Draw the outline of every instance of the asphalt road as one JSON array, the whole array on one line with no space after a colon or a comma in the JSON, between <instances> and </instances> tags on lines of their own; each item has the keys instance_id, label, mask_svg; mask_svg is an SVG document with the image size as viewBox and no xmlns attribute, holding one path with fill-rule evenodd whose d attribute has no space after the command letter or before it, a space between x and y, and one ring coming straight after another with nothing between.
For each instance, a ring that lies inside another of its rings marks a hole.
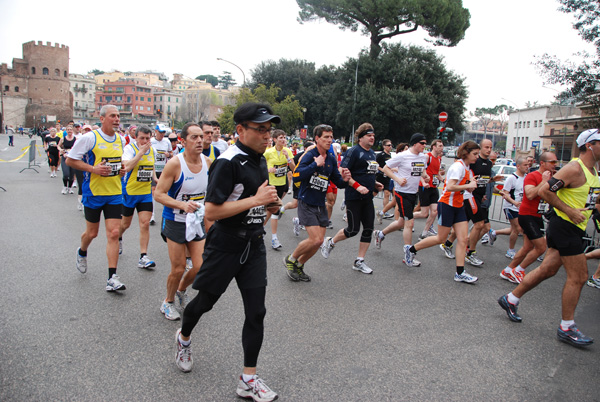
<instances>
[{"instance_id":1,"label":"asphalt road","mask_svg":"<svg viewBox=\"0 0 600 402\"><path fill-rule=\"evenodd\" d=\"M504 257L509 239L501 236L493 247L480 245L478 254L485 262L483 268L466 267L480 279L475 285L453 282L454 262L445 258L438 248L418 252L421 268L409 268L402 264L402 233L389 234L380 251L372 245L365 261L375 272L368 276L350 269L358 249L358 237L338 244L327 261L317 254L305 268L314 280L308 283L293 283L287 277L282 260L300 240L290 230L295 211L287 211L280 223L279 235L284 251L267 250L269 278L265 340L259 362L259 373L284 401L366 401L375 400L422 401L509 401L600 400L596 387L599 372L598 343L582 351L555 339L560 317L560 294L565 278L564 270L525 296L520 304L521 324L511 323L495 301L514 287L497 276L509 260ZM243 314L240 295L233 283L212 311L204 316L192 335L195 365L193 372L185 374L176 369L174 335L180 323L167 321L160 313L169 266L166 244L160 238L158 225L151 227L150 255L158 264L153 272L136 268L139 259L137 217L125 237L125 250L119 262L119 274L128 289L120 294L105 293L106 265L104 229L88 250L89 271L83 275L75 269L75 254L85 222L73 195L61 195L61 177L50 179L46 166L18 173L27 166L26 158L16 162L0 164L0 199L1 302L4 307L0 327L0 401L60 400L89 401L143 400L218 401L235 400L236 381L242 367L241 332ZM584 286L575 319L582 331L600 341L600 290ZM16 148L5 149L6 135L0 136L0 159L7 160L20 155L19 149L29 143L26 138L15 136ZM334 211L334 232L343 226L340 197ZM416 222L415 240L425 221ZM598 262L588 262L591 273Z\"/></svg>"}]
</instances>

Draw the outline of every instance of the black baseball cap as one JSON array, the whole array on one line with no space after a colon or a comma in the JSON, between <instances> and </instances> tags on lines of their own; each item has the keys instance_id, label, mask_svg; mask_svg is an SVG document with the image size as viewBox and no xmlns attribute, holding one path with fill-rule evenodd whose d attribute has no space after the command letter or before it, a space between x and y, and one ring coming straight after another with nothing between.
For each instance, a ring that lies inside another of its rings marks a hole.
<instances>
[{"instance_id":1,"label":"black baseball cap","mask_svg":"<svg viewBox=\"0 0 600 402\"><path fill-rule=\"evenodd\" d=\"M282 119L278 116L273 114L273 112L269 105L260 103L249 102L240 106L234 113L234 121L238 124L245 122L264 123L270 121L278 125Z\"/></svg>"}]
</instances>

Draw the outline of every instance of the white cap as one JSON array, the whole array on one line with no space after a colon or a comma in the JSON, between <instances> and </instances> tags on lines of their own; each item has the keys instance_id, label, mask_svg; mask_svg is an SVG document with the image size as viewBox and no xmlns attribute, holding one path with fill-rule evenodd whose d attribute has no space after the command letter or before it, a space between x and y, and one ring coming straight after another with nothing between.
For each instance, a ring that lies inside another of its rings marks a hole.
<instances>
[{"instance_id":1,"label":"white cap","mask_svg":"<svg viewBox=\"0 0 600 402\"><path fill-rule=\"evenodd\" d=\"M164 133L168 133L166 132L170 131L168 128L168 127L163 124L157 124L155 129L160 132Z\"/></svg>"},{"instance_id":2,"label":"white cap","mask_svg":"<svg viewBox=\"0 0 600 402\"><path fill-rule=\"evenodd\" d=\"M578 137L576 141L576 142L579 148L580 147L590 142L595 141L600 141L600 133L598 129L590 129L583 131Z\"/></svg>"}]
</instances>

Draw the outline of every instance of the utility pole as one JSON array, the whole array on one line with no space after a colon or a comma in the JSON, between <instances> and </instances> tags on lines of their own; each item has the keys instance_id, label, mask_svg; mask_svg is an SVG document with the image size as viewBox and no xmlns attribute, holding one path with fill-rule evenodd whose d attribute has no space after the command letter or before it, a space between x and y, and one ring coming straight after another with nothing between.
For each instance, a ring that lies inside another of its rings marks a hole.
<instances>
[{"instance_id":1,"label":"utility pole","mask_svg":"<svg viewBox=\"0 0 600 402\"><path fill-rule=\"evenodd\" d=\"M0 133L4 133L4 113L3 96L4 90L2 84L2 75L0 75Z\"/></svg>"}]
</instances>

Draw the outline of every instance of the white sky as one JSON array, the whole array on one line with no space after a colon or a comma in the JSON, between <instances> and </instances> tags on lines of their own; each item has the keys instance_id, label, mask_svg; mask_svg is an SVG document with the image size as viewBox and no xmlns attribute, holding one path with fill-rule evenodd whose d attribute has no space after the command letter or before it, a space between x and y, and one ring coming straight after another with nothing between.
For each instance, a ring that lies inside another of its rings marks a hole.
<instances>
[{"instance_id":1,"label":"white sky","mask_svg":"<svg viewBox=\"0 0 600 402\"><path fill-rule=\"evenodd\" d=\"M171 80L173 72L192 77L205 74L221 75L224 70L230 71L238 83L242 83L242 73L232 65L215 59L219 57L239 65L250 80L251 70L261 61L298 58L313 62L317 65L340 65L369 45L368 37L338 28L323 21L298 24L297 19L299 8L295 0L231 0L199 1L185 0L132 2L124 1L85 2L68 0L39 1L0 0L3 18L0 28L0 62L12 65L12 59L22 57L22 44L31 40L64 44L70 47L70 73L86 73L92 69L130 71L152 70L165 73ZM492 107L502 103L523 108L526 101L551 102L557 91L542 87L543 81L532 64L535 56L550 53L565 59L582 50L593 52L594 48L583 42L572 27L573 16L556 11L559 5L556 0L506 0L502 2L479 0L463 0L463 5L471 12L471 24L463 41L453 48L436 47L437 51L444 57L449 69L466 78L470 95L467 105L469 112L478 107ZM429 47L422 32L397 36L392 41Z\"/></svg>"}]
</instances>

